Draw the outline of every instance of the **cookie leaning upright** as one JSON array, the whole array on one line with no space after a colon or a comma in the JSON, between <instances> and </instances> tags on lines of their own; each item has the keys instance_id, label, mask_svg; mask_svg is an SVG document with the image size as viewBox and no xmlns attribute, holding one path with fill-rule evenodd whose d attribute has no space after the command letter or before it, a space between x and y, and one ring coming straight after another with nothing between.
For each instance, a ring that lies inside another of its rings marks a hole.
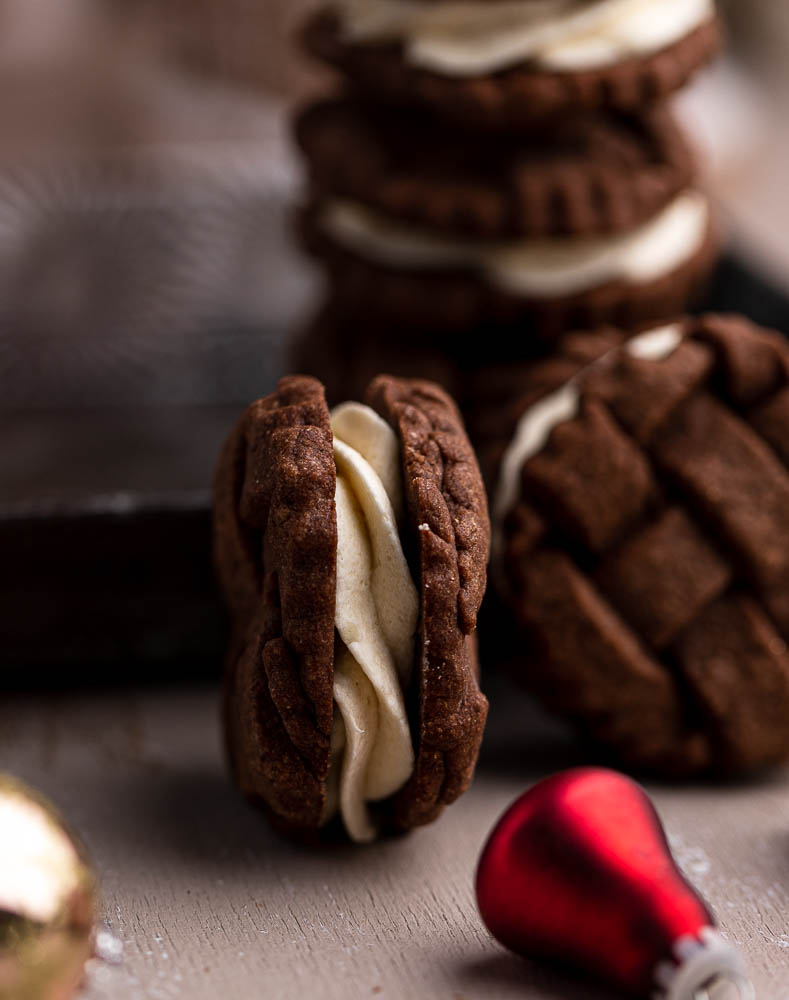
<instances>
[{"instance_id":1,"label":"cookie leaning upright","mask_svg":"<svg viewBox=\"0 0 789 1000\"><path fill-rule=\"evenodd\" d=\"M242 793L264 805L278 827L312 837L339 815L353 840L370 840L381 829L406 829L430 821L466 788L472 776L488 706L478 687L474 627L484 589L489 537L486 499L476 462L455 406L444 392L430 383L379 376L367 390L369 406L350 402L329 413L320 382L293 376L245 412L223 450L216 480L215 553L221 585L233 617L233 637L226 664L225 730L231 763Z\"/></svg>"},{"instance_id":2,"label":"cookie leaning upright","mask_svg":"<svg viewBox=\"0 0 789 1000\"><path fill-rule=\"evenodd\" d=\"M789 347L784 339L737 317L687 319L642 335L607 353L600 338L590 345L584 363L552 359L548 370L524 377L522 413L501 457L493 498L495 579L529 646L518 669L525 680L550 706L631 765L668 773L731 772L763 766L789 758ZM584 356L576 342L573 357Z\"/></svg>"},{"instance_id":3,"label":"cookie leaning upright","mask_svg":"<svg viewBox=\"0 0 789 1000\"><path fill-rule=\"evenodd\" d=\"M721 41L721 27L713 0L518 0L481 0L460 4L445 0L333 0L312 17L305 32L306 48L316 57L336 67L361 91L389 101L428 107L442 118L452 118L476 127L515 130L568 111L608 109L636 111L677 91L717 52Z\"/></svg>"}]
</instances>

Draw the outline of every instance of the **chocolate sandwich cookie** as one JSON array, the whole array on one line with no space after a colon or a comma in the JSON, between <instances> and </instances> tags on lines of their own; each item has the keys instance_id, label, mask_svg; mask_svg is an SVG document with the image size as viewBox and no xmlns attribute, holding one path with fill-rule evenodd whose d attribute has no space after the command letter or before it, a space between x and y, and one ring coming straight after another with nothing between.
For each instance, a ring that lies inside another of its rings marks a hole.
<instances>
[{"instance_id":1,"label":"chocolate sandwich cookie","mask_svg":"<svg viewBox=\"0 0 789 1000\"><path fill-rule=\"evenodd\" d=\"M440 237L497 241L562 237L586 238L628 232L647 223L692 185L696 169L693 154L669 110L655 107L641 116L572 114L554 120L530 136L476 136L467 129L441 125L430 115L393 109L386 111L354 99L328 99L311 104L296 118L294 132L307 164L313 200L330 213L335 202L366 210L369 214Z\"/></svg>"},{"instance_id":2,"label":"chocolate sandwich cookie","mask_svg":"<svg viewBox=\"0 0 789 1000\"><path fill-rule=\"evenodd\" d=\"M383 116L359 102L346 100L316 104L300 116L295 131L308 162L312 193L301 224L305 245L327 264L333 307L345 322L453 335L481 324L499 325L531 319L532 332L549 341L568 330L610 322L625 326L678 314L703 284L716 256L708 200L692 187L695 163L684 139L667 110L654 110L641 117L572 115L527 138L503 137L484 142L467 131L438 126L430 117L393 113Z\"/></svg>"},{"instance_id":3,"label":"chocolate sandwich cookie","mask_svg":"<svg viewBox=\"0 0 789 1000\"><path fill-rule=\"evenodd\" d=\"M523 678L551 706L630 765L667 773L732 772L771 764L789 757L789 345L781 338L734 316L683 320L646 333L603 355L566 375L573 363L531 376L538 393L527 383L520 418L503 454L491 502L494 522L494 578L519 625L528 651L519 666Z\"/></svg>"},{"instance_id":4,"label":"chocolate sandwich cookie","mask_svg":"<svg viewBox=\"0 0 789 1000\"><path fill-rule=\"evenodd\" d=\"M713 0L480 0L459 4L446 0L336 0L313 16L305 30L305 46L313 55L339 69L361 91L393 102L429 107L441 116L472 125L508 130L530 127L534 122L570 111L604 108L637 111L679 89L719 50L722 30Z\"/></svg>"},{"instance_id":5,"label":"chocolate sandwich cookie","mask_svg":"<svg viewBox=\"0 0 789 1000\"><path fill-rule=\"evenodd\" d=\"M707 198L697 190L687 189L645 223L629 231L596 236L565 236L500 240L472 240L406 224L345 198L311 205L302 216L301 231L305 248L321 259L327 269L334 310L348 322L367 322L383 330L410 329L439 339L481 325L496 327L520 322L525 340L555 341L569 330L612 324L625 328L668 318L687 309L702 293L718 257L718 243Z\"/></svg>"},{"instance_id":6,"label":"chocolate sandwich cookie","mask_svg":"<svg viewBox=\"0 0 789 1000\"><path fill-rule=\"evenodd\" d=\"M349 402L329 413L321 383L307 376L283 378L276 392L247 408L223 449L216 480L215 551L220 581L233 618L233 638L226 663L225 726L231 764L242 793L264 806L278 828L308 838L341 821L352 840L368 841L384 830L405 830L432 820L467 788L474 768L488 707L479 689L474 628L484 590L489 541L487 504L476 461L456 408L448 396L433 383L380 376L368 386L365 405Z\"/></svg>"}]
</instances>

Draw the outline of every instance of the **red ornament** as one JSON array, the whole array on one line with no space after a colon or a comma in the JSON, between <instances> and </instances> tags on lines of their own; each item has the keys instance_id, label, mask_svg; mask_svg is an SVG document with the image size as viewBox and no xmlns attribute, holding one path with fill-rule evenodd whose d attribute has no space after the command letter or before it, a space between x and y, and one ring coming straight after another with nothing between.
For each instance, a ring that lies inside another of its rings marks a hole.
<instances>
[{"instance_id":1,"label":"red ornament","mask_svg":"<svg viewBox=\"0 0 789 1000\"><path fill-rule=\"evenodd\" d=\"M551 961L594 975L596 979L637 996L656 995L674 1000L698 999L717 977L736 985L742 997L753 996L738 953L715 932L713 916L700 896L680 873L672 857L661 822L646 793L635 782L614 771L592 768L567 771L542 781L515 802L496 825L482 853L476 879L477 901L482 918L493 936L506 947L527 957Z\"/></svg>"}]
</instances>

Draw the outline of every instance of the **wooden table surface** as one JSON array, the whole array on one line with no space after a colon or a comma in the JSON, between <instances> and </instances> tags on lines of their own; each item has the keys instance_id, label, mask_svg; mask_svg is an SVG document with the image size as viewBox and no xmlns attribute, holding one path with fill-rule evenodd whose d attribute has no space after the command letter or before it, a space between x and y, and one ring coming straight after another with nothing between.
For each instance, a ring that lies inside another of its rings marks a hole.
<instances>
[{"instance_id":1,"label":"wooden table surface","mask_svg":"<svg viewBox=\"0 0 789 1000\"><path fill-rule=\"evenodd\" d=\"M430 828L366 848L334 847L319 853L288 845L272 834L259 814L240 800L226 778L218 729L216 691L203 688L72 694L57 698L15 697L0 705L0 766L49 794L84 837L101 873L104 919L125 947L121 965L92 963L83 1000L286 998L446 998L452 1000L495 998L590 1000L604 995L508 955L489 938L475 911L472 882L476 858L489 829L504 807L540 775L579 762L579 752L560 729L540 718L523 696L499 682L490 691L493 709L485 751L473 789ZM789 771L754 784L650 787L681 865L713 905L725 934L745 952L759 1000L789 999Z\"/></svg>"}]
</instances>

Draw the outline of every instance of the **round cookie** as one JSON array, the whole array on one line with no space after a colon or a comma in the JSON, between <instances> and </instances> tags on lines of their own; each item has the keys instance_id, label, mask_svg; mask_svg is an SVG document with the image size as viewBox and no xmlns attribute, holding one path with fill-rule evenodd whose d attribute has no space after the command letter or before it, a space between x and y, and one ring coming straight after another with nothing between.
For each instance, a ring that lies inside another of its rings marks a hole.
<instances>
[{"instance_id":1,"label":"round cookie","mask_svg":"<svg viewBox=\"0 0 789 1000\"><path fill-rule=\"evenodd\" d=\"M295 135L307 162L313 202L323 204L333 199L347 200L399 222L448 236L493 240L569 236L582 238L629 231L647 222L692 184L695 171L694 156L670 112L665 107L651 109L640 116L569 114L553 120L531 135L473 136L467 130L439 124L432 116L390 108L385 110L348 98L323 100L309 105L295 120Z\"/></svg>"},{"instance_id":2,"label":"round cookie","mask_svg":"<svg viewBox=\"0 0 789 1000\"><path fill-rule=\"evenodd\" d=\"M353 1L322 8L309 20L304 33L305 46L312 55L340 70L360 91L394 103L420 105L465 125L514 131L568 111L608 109L637 111L680 89L720 48L722 31L713 0L610 0L559 0L549 5L523 0L518 11L512 3L487 0L461 6L435 0L407 5L395 0ZM456 22L461 11L470 19L463 25L449 23L443 12ZM528 38L525 46L515 39L519 31ZM534 18L542 20L535 39Z\"/></svg>"},{"instance_id":3,"label":"round cookie","mask_svg":"<svg viewBox=\"0 0 789 1000\"><path fill-rule=\"evenodd\" d=\"M786 341L737 317L709 316L684 320L640 336L601 356L598 343L586 355L596 359L581 368L572 361L525 376L520 417L503 453L491 502L494 520L494 578L522 631L526 651L519 668L524 680L551 706L629 765L664 773L735 772L767 765L789 757L789 359Z\"/></svg>"},{"instance_id":4,"label":"round cookie","mask_svg":"<svg viewBox=\"0 0 789 1000\"><path fill-rule=\"evenodd\" d=\"M339 482L354 483L343 461L372 470L380 458L371 453L368 466L337 432L337 413L330 415L320 383L307 376L283 378L275 392L247 408L222 451L216 478L215 556L220 582L232 616L233 636L226 660L225 731L232 769L243 794L264 806L277 827L303 837L315 838L327 820L332 780L353 782L342 766L354 767L353 732L335 746L341 686L351 649L341 619L359 610L347 603L343 589L362 559L349 543L347 516L384 488L392 496L384 471L376 489L348 501L342 498ZM409 682L389 694L406 712L414 753L408 770L392 793L369 807L379 830L405 830L432 820L466 789L472 777L488 707L479 689L474 628L484 589L490 535L486 499L475 458L456 407L444 392L432 383L381 376L369 385L361 422L382 425L395 444L395 479L402 478L403 509L398 533L414 588L414 629L410 639ZM403 626L398 607L389 625L375 624L382 634ZM396 562L383 561L395 590L398 585ZM364 590L388 586L388 577ZM385 706L378 696L379 724Z\"/></svg>"},{"instance_id":5,"label":"round cookie","mask_svg":"<svg viewBox=\"0 0 789 1000\"><path fill-rule=\"evenodd\" d=\"M519 247L466 242L460 249L440 243L438 265L435 261L433 233L428 236L430 259L425 258L423 232L418 232L415 246L411 234L387 223L380 241L377 216L371 221L372 239L366 225L367 216L354 211L330 226L320 205L310 205L301 218L300 228L304 247L320 259L327 269L334 310L345 322L366 323L391 332L404 327L440 339L482 325L494 328L519 323L525 340L555 341L569 330L612 324L626 329L676 316L701 297L718 257L719 243L706 199L696 191L687 191L644 226L628 233L577 240L567 237L529 242L522 256ZM490 251L493 255L493 267L479 256Z\"/></svg>"}]
</instances>

